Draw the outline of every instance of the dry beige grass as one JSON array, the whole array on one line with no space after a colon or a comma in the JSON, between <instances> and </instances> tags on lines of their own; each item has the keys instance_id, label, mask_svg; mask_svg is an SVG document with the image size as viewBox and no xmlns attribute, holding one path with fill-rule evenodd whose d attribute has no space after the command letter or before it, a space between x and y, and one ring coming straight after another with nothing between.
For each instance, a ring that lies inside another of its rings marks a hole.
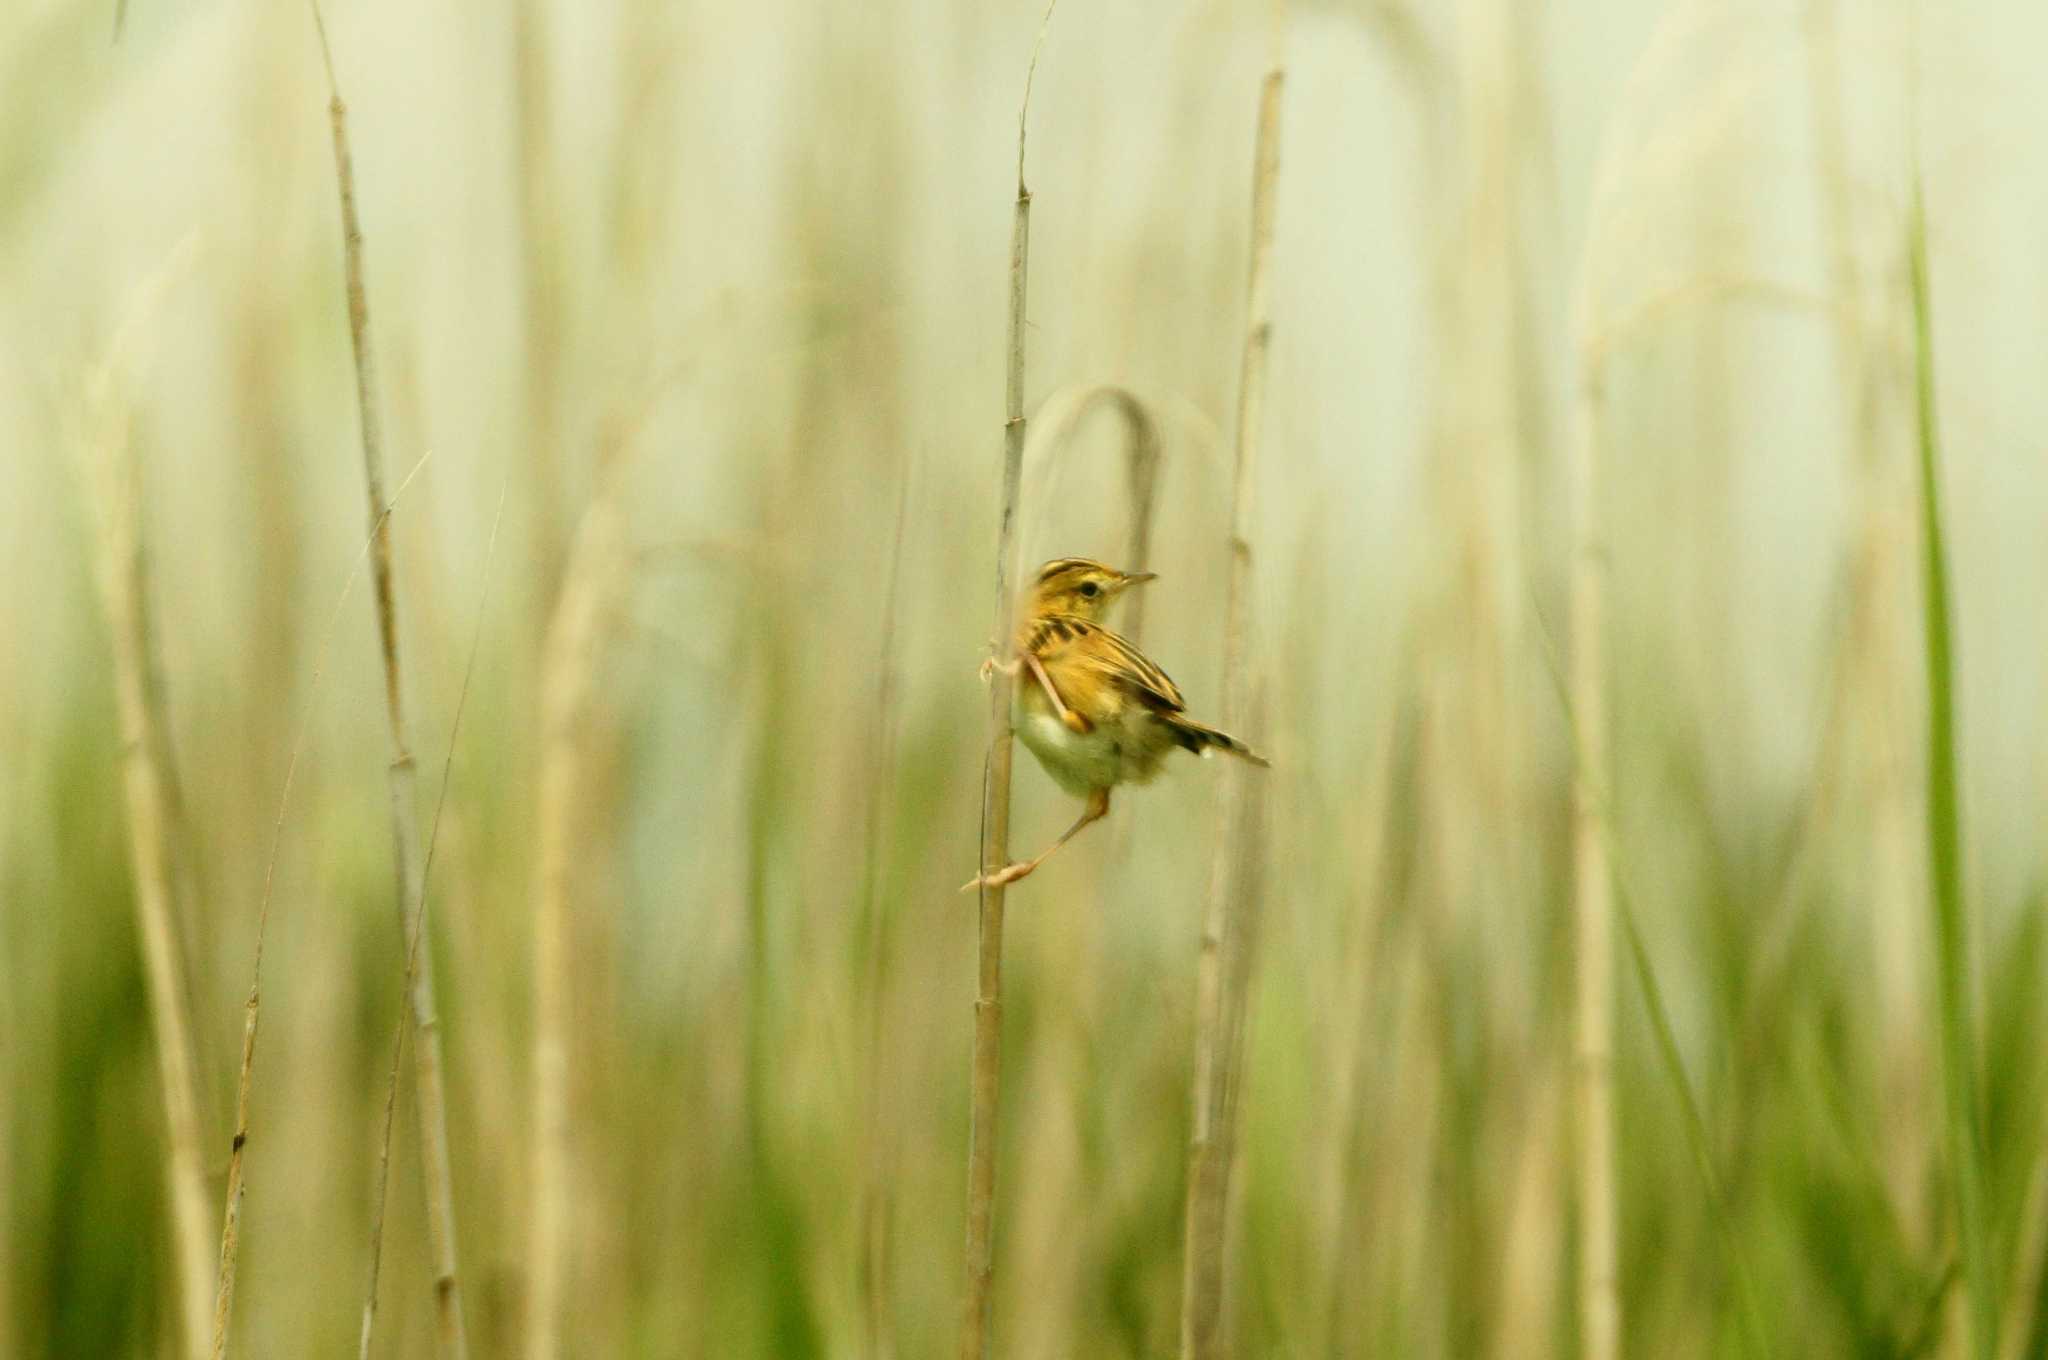
<instances>
[{"instance_id":1,"label":"dry beige grass","mask_svg":"<svg viewBox=\"0 0 2048 1360\"><path fill-rule=\"evenodd\" d=\"M1024 177L1031 83L1056 0L1049 0L1027 71L1019 112L1017 169L1010 256L1004 441L995 580L995 619L991 642L997 662L989 687L988 748L984 775L980 864L984 876L1007 864L1013 755L1011 711L1016 681L1012 675L1018 512L1026 432L1024 396L1031 196ZM979 892L978 951L970 1084L970 1115L964 1287L958 1353L962 1360L983 1360L990 1352L994 1269L995 1180L1001 1073L1003 927L1006 886L986 883Z\"/></svg>"},{"instance_id":2,"label":"dry beige grass","mask_svg":"<svg viewBox=\"0 0 2048 1360\"><path fill-rule=\"evenodd\" d=\"M1184 1360L1207 1360L1225 1350L1226 1255L1236 1092L1241 1079L1246 998L1260 890L1258 801L1250 785L1260 776L1240 762L1230 762L1220 777L1215 854L1203 922L1196 1000L1194 1079L1185 1213L1181 1354ZM1258 682L1251 673L1252 516L1264 422L1267 370L1271 344L1271 275L1279 161L1281 99L1284 86L1285 6L1276 2L1272 19L1272 64L1261 85L1251 192L1250 255L1227 547L1230 564L1223 641L1221 726L1232 732L1251 733Z\"/></svg>"},{"instance_id":3,"label":"dry beige grass","mask_svg":"<svg viewBox=\"0 0 2048 1360\"><path fill-rule=\"evenodd\" d=\"M182 949L164 759L170 747L160 713L151 701L150 581L143 532L143 475L131 428L132 413L118 388L136 327L187 251L180 249L152 281L117 334L108 357L93 376L88 397L88 459L103 502L99 581L112 645L128 828L135 878L135 909L142 943L168 1137L164 1149L183 1354L196 1358L206 1355L212 1288L212 1236L201 1141L197 1065Z\"/></svg>"},{"instance_id":4,"label":"dry beige grass","mask_svg":"<svg viewBox=\"0 0 2048 1360\"><path fill-rule=\"evenodd\" d=\"M459 1360L467 1356L467 1338L457 1266L456 1224L447 1121L447 1096L434 979L433 949L427 937L425 910L426 857L419 840L416 764L411 750L405 709L389 516L383 478L382 416L370 322L346 106L341 98L321 12L316 0L311 5L329 90L329 114L341 221L348 324L356 379L357 412L365 479L373 586L390 742L388 773L400 939L406 942L406 987L415 1039L415 1087L439 1337L444 1356ZM388 1094L358 1354L368 1360L376 1315L394 1098Z\"/></svg>"},{"instance_id":5,"label":"dry beige grass","mask_svg":"<svg viewBox=\"0 0 2048 1360\"><path fill-rule=\"evenodd\" d=\"M580 814L586 802L590 749L588 723L606 661L610 629L628 589L632 571L615 477L588 506L576 533L542 654L537 888L534 921L535 1000L532 1209L527 1259L529 1298L526 1353L533 1360L560 1354L568 1248L577 1181L570 1103L573 919L579 850L586 832Z\"/></svg>"},{"instance_id":6,"label":"dry beige grass","mask_svg":"<svg viewBox=\"0 0 2048 1360\"><path fill-rule=\"evenodd\" d=\"M1930 1353L1963 1341L1929 910L1921 595L1903 223L1897 10L1684 5L1675 40L1632 6L1300 8L1288 49L1249 731L1280 756L1233 1131L1217 1310L1237 1355L1578 1355L1600 1302L1581 1295L1573 760L1568 704L1536 650L1570 616L1575 391L1593 369L1605 748L1580 774L1613 871L1607 1118L1620 1354L1741 1355L1751 1272L1767 1339L1802 1358ZM1012 6L522 4L518 30L480 41L473 14L363 0L333 11L373 301L389 481L435 450L389 529L412 751L436 763L451 709L491 493L511 468L502 606L487 610L472 708L437 838L422 770L451 1168L476 1354L946 1354L957 1343L976 984L968 897L990 698L974 679L1007 355L1003 274L1020 75L1037 18ZM236 1355L325 1355L363 1306L362 1250L405 994L394 937L383 652L359 631L380 625L350 598L331 667L323 635L367 526L338 262L331 132L303 10L136 7L110 50L105 10L66 1L0 8L0 1352L185 1356L176 1204L108 631L97 591L98 512L110 500L63 466L80 357L177 233L219 238L139 336L153 359L118 383L144 470L171 896L190 994L201 1174L236 1230L214 1303ZM1147 651L1218 707L1229 564L1222 539L1246 286L1246 185L1264 6L1124 6L1058 14L1032 93L1020 551L1126 558L1117 398L1057 452L1060 393L1110 375L1162 423ZM1991 1283L2005 1360L2040 1351L2044 482L2028 383L2047 359L2020 244L2040 233L2048 160L2025 60L2048 19L2019 0L1924 16L1958 816ZM1222 766L1154 784L1006 905L999 1118L988 1123L991 1352L1158 1357L1178 1348L1183 1285L1196 951ZM577 718L581 750L549 737L542 660L615 392L684 355L709 379L662 397L623 497L637 570L656 544L719 542L718 564L645 570ZM427 1356L439 1330L412 1055L399 1068L373 1354ZM573 922L566 1016L535 973L544 890ZM1014 841L1068 811L1028 759L1015 771ZM251 933L266 845L281 837L252 1050ZM1620 124L1622 196L1588 211L1602 128ZM554 1285L532 1267L535 1209L564 1202ZM562 1039L568 1080L551 1108L535 1081L536 1040ZM904 529L890 542L900 470L917 467ZM1660 52L1644 84L1625 81L1646 40Z\"/></svg>"}]
</instances>

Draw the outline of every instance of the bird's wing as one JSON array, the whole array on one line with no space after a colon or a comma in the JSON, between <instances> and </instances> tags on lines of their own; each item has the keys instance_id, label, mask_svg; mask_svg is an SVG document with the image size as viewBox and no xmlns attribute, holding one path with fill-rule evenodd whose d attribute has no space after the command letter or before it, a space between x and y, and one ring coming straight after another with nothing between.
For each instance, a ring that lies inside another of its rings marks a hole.
<instances>
[{"instance_id":1,"label":"bird's wing","mask_svg":"<svg viewBox=\"0 0 2048 1360\"><path fill-rule=\"evenodd\" d=\"M1133 643L1108 629L1095 624L1086 640L1099 644L1078 649L1091 667L1105 678L1131 691L1153 707L1176 712L1185 709L1183 696L1174 683L1159 667L1143 655Z\"/></svg>"}]
</instances>

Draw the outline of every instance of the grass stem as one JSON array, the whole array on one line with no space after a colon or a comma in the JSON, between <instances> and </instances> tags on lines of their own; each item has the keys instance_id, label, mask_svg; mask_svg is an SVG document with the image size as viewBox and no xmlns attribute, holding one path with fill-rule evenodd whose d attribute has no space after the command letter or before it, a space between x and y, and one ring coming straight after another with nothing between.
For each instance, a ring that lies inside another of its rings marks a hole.
<instances>
[{"instance_id":1,"label":"grass stem","mask_svg":"<svg viewBox=\"0 0 2048 1360\"><path fill-rule=\"evenodd\" d=\"M1585 769L1585 802L1591 813L1592 833L1599 841L1599 860L1608 867L1610 877L1605 890L1620 920L1633 969L1651 1025L1659 1062L1679 1103L1688 1146L1736 1286L1745 1346L1752 1356L1770 1356L1752 1269L1733 1218L1733 1210L1712 1154L1703 1112L1687 1075L1661 985L1641 930L1615 824L1614 807L1603 764L1595 765L1584 750L1590 733L1574 706L1574 697L1547 631L1538 632L1567 719L1577 763Z\"/></svg>"},{"instance_id":2,"label":"grass stem","mask_svg":"<svg viewBox=\"0 0 2048 1360\"><path fill-rule=\"evenodd\" d=\"M894 1354L889 1263L892 1162L887 1098L890 956L892 952L891 915L882 901L882 843L892 815L901 681L897 639L905 539L915 462L911 460L903 469L878 625L873 729L867 773L868 786L859 915L864 930L867 1022L865 1135L867 1144L866 1181L862 1198L862 1257L860 1278L865 1354L872 1360Z\"/></svg>"},{"instance_id":3,"label":"grass stem","mask_svg":"<svg viewBox=\"0 0 2048 1360\"><path fill-rule=\"evenodd\" d=\"M1027 284L1031 196L1023 175L1030 86L1056 0L1050 0L1035 41L1019 112L1018 164L1009 267L1005 417L1000 510L996 557L994 646L999 662L989 684L988 748L984 776L980 862L984 877L1007 864L1013 755L1011 710L1016 682L1008 670L1014 659L1014 588L1018 512L1026 426L1024 400ZM970 1083L970 1132L966 1213L965 1276L958 1355L963 1360L981 1360L989 1354L992 1312L994 1187L1000 1091L1003 929L1006 887L985 883L979 894L977 968Z\"/></svg>"},{"instance_id":4,"label":"grass stem","mask_svg":"<svg viewBox=\"0 0 2048 1360\"><path fill-rule=\"evenodd\" d=\"M1236 1090L1239 1086L1251 932L1259 905L1253 811L1247 767L1233 761L1220 775L1217 842L1203 923L1197 977L1195 1058L1184 1221L1183 1286L1180 1351L1183 1360L1207 1360L1223 1351L1226 1238ZM1251 194L1251 229L1229 536L1230 566L1224 635L1222 727L1242 734L1252 713L1254 684L1247 670L1252 563L1251 552L1253 494L1260 447L1271 330L1271 266L1275 225L1285 22L1284 4L1275 3L1272 18L1272 63L1261 83Z\"/></svg>"},{"instance_id":5,"label":"grass stem","mask_svg":"<svg viewBox=\"0 0 2048 1360\"><path fill-rule=\"evenodd\" d=\"M346 106L339 93L323 17L315 0L311 6L329 85L329 111L344 248L345 283L372 549L371 564L391 747L388 774L394 846L393 865L402 941L409 935L406 984L413 1023L420 1033L415 1049L415 1077L438 1336L443 1356L461 1360L468 1354L457 1265L456 1233L441 1040L436 1010L432 948L424 936L425 863L419 847L415 762L410 749L404 706L388 509L383 486L383 458L377 372L368 316L361 229L357 211ZM390 1115L387 1103L378 1206L373 1212L373 1239L359 1350L367 1358L374 1322L383 1220L382 1182L388 1170Z\"/></svg>"},{"instance_id":6,"label":"grass stem","mask_svg":"<svg viewBox=\"0 0 2048 1360\"><path fill-rule=\"evenodd\" d=\"M1576 731L1572 784L1573 912L1576 971L1574 1025L1577 1155L1580 1351L1583 1360L1616 1360L1620 1331L1613 1133L1612 882L1600 795L1607 765L1606 699L1603 649L1605 548L1598 526L1598 440L1600 395L1596 372L1583 374L1574 397L1570 459L1572 523L1568 700Z\"/></svg>"},{"instance_id":7,"label":"grass stem","mask_svg":"<svg viewBox=\"0 0 2048 1360\"><path fill-rule=\"evenodd\" d=\"M340 616L375 539L366 537L348 573L324 631L313 669L309 700L291 749L272 831L256 925L249 992L244 1003L244 1028L237 1082L234 1131L231 1142L213 1313L212 1360L225 1360L238 1270L241 1216L245 1191L244 1164L250 1132L254 1061L261 1016L261 988L264 953L283 831L311 718L327 671L327 661ZM394 491L392 509L425 463L425 457Z\"/></svg>"},{"instance_id":8,"label":"grass stem","mask_svg":"<svg viewBox=\"0 0 2048 1360\"><path fill-rule=\"evenodd\" d=\"M1958 788L1953 644L1949 576L1940 497L1940 453L1923 189L1916 166L1909 214L1907 248L1914 344L1917 461L1921 511L1925 652L1928 698L1926 811L1938 988L1938 1040L1941 1053L1951 1188L1956 1209L1961 1269L1969 1302L1971 1353L1979 1360L1990 1360L1997 1352L1999 1309L1990 1258L1986 1217L1968 914L1962 886L1962 838Z\"/></svg>"},{"instance_id":9,"label":"grass stem","mask_svg":"<svg viewBox=\"0 0 2048 1360\"><path fill-rule=\"evenodd\" d=\"M573 1184L569 1081L574 878L579 847L578 812L584 803L590 755L586 729L604 652L604 628L618 606L630 565L623 548L625 533L615 488L607 484L585 512L561 581L561 590L543 645L541 683L542 745L538 789L538 890L535 910L534 1153L533 1207L528 1247L529 1311L526 1353L535 1360L559 1353Z\"/></svg>"},{"instance_id":10,"label":"grass stem","mask_svg":"<svg viewBox=\"0 0 2048 1360\"><path fill-rule=\"evenodd\" d=\"M201 1145L196 1052L180 948L166 772L157 758L169 748L149 693L147 561L142 532L140 469L125 406L114 392L115 362L112 357L93 383L93 434L108 495L101 558L101 585L109 622L134 881L133 888L168 1136L165 1152L182 1354L206 1356L212 1254Z\"/></svg>"}]
</instances>

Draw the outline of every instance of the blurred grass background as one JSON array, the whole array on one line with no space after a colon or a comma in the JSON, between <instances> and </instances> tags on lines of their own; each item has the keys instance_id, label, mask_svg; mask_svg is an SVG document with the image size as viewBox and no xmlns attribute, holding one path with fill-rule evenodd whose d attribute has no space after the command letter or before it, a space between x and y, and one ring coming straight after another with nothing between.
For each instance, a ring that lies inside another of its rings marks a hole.
<instances>
[{"instance_id":1,"label":"blurred grass background","mask_svg":"<svg viewBox=\"0 0 2048 1360\"><path fill-rule=\"evenodd\" d=\"M1669 6L1468 1L1297 5L1292 18L1261 495L1260 645L1275 832L1250 1036L1232 1310L1238 1353L1252 1356L1543 1356L1577 1345L1568 730L1546 649L1566 646L1564 452L1572 391L1600 378L1615 838L1775 1354L1960 1355L1924 822L1925 720L1906 229L1916 139L1925 174L1958 671L1964 899L1977 968L1988 1234L2009 1357L2048 1355L2041 897L2048 886L2048 17L2021 1L1924 8L1787 2ZM943 1354L960 1268L982 697L1015 114L1037 6L348 2L328 16L349 105L392 482L417 469L392 519L424 818L482 600L482 639L430 884L466 1298L479 1354L520 1346L530 1170L542 660L593 504L618 582L576 659L591 683L573 732L571 1217L565 1342L579 1356ZM137 933L105 611L90 377L109 363L141 469L156 666L169 727L179 923L216 1203L232 1124L232 1087L270 829L300 725L307 734L284 828L256 1070L236 1352L344 1352L360 1307L383 1084L404 954L391 907L381 679L367 588L342 599L365 529L324 84L301 7L20 0L0 9L0 1355L171 1354L177 1335L164 1119ZM1126 384L1163 433L1147 644L1201 712L1215 697L1252 129L1264 6L1072 4L1054 19L1033 93L1030 404L1077 382ZM997 1257L999 1351L1018 1356L1159 1356L1175 1349L1195 950L1213 772L1190 763L1012 895ZM1624 1354L1706 1358L1740 1352L1728 1259L1631 974L1617 967L1615 1081ZM1027 469L1024 554L1113 556L1124 540L1115 422L1092 423L1059 463ZM400 1108L379 1353L434 1347L412 1111ZM1031 848L1072 815L1020 759L1015 842ZM509 509L490 591L484 544L503 484Z\"/></svg>"}]
</instances>

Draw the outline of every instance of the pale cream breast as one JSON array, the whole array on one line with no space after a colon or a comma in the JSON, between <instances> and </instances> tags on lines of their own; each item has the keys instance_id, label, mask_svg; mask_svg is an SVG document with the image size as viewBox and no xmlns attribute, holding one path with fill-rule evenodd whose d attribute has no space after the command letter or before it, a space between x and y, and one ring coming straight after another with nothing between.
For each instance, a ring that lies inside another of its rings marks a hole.
<instances>
[{"instance_id":1,"label":"pale cream breast","mask_svg":"<svg viewBox=\"0 0 2048 1360\"><path fill-rule=\"evenodd\" d=\"M1062 722L1041 689L1027 677L1019 692L1015 717L1015 731L1020 739L1061 787L1079 797L1095 789L1113 787L1119 780L1115 740L1104 736L1100 728L1084 733L1075 733Z\"/></svg>"},{"instance_id":2,"label":"pale cream breast","mask_svg":"<svg viewBox=\"0 0 2048 1360\"><path fill-rule=\"evenodd\" d=\"M1125 783L1149 781L1158 771L1163 756L1176 745L1171 733L1140 705L1132 705L1120 721L1103 723L1084 733L1073 732L1059 717L1040 687L1028 680L1019 690L1015 716L1015 732L1059 785L1076 796Z\"/></svg>"}]
</instances>

